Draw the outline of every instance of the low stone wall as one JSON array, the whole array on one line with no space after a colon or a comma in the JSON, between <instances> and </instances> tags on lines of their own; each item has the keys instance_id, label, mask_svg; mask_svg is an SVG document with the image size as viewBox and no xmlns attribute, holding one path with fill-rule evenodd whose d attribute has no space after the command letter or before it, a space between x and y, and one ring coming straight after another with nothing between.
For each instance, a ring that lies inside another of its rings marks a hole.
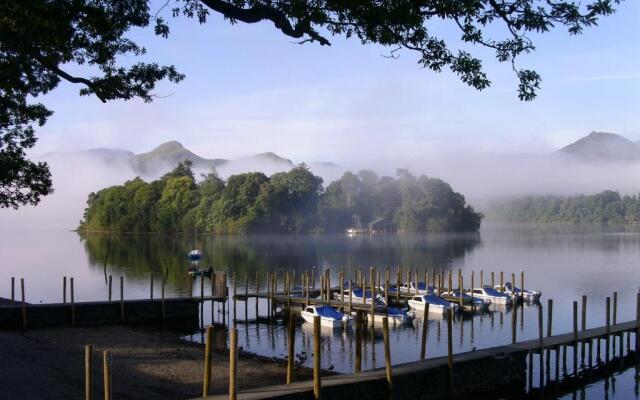
<instances>
[{"instance_id":1,"label":"low stone wall","mask_svg":"<svg viewBox=\"0 0 640 400\"><path fill-rule=\"evenodd\" d=\"M25 305L26 312L27 328L33 328L72 326L72 307L70 303L59 303L55 304L31 304ZM75 322L77 326L116 324L121 323L121 304L119 300L110 302L83 302L74 304L75 312ZM141 324L162 322L162 299L152 300L130 300L124 301L124 322ZM184 320L198 324L198 301L190 298L173 298L164 300L165 321ZM23 305L0 305L0 329L23 329Z\"/></svg>"}]
</instances>

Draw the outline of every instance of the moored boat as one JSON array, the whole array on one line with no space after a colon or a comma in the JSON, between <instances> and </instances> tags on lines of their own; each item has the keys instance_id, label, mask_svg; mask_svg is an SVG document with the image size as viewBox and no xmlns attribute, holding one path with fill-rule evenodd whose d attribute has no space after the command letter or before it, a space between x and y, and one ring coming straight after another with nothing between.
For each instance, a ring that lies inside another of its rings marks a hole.
<instances>
[{"instance_id":1,"label":"moored boat","mask_svg":"<svg viewBox=\"0 0 640 400\"><path fill-rule=\"evenodd\" d=\"M207 269L199 269L195 267L188 269L188 274L191 276L202 276L211 277L213 274L213 269L214 268L210 267Z\"/></svg>"},{"instance_id":2,"label":"moored boat","mask_svg":"<svg viewBox=\"0 0 640 400\"><path fill-rule=\"evenodd\" d=\"M431 286L427 286L425 282L418 282L417 284L414 282L408 282L400 285L400 293L405 294L429 294L434 292L434 288Z\"/></svg>"},{"instance_id":3,"label":"moored boat","mask_svg":"<svg viewBox=\"0 0 640 400\"><path fill-rule=\"evenodd\" d=\"M460 308L457 304L447 301L436 295L432 294L422 295L415 296L408 300L409 307L415 310L424 312L426 307L424 306L429 303L429 313L446 313L450 309L456 311Z\"/></svg>"},{"instance_id":4,"label":"moored boat","mask_svg":"<svg viewBox=\"0 0 640 400\"><path fill-rule=\"evenodd\" d=\"M327 305L320 306L310 305L305 307L301 314L302 318L306 321L312 323L314 322L314 317L319 316L320 318L320 323L322 327L336 328L341 327L344 323L348 324L351 320L351 318L332 307Z\"/></svg>"},{"instance_id":5,"label":"moored boat","mask_svg":"<svg viewBox=\"0 0 640 400\"><path fill-rule=\"evenodd\" d=\"M492 304L509 304L513 301L510 296L495 289L489 286L478 288L473 288L473 297L490 300Z\"/></svg>"},{"instance_id":6,"label":"moored boat","mask_svg":"<svg viewBox=\"0 0 640 400\"><path fill-rule=\"evenodd\" d=\"M491 304L491 300L487 298L472 297L467 293L462 293L463 308L481 309L486 308ZM450 292L443 292L441 297L447 301L459 304L461 295L459 290L455 289Z\"/></svg>"},{"instance_id":7,"label":"moored boat","mask_svg":"<svg viewBox=\"0 0 640 400\"><path fill-rule=\"evenodd\" d=\"M192 261L198 261L202 258L202 254L201 250L200 250L194 249L196 250L191 250L187 255L188 259Z\"/></svg>"},{"instance_id":8,"label":"moored boat","mask_svg":"<svg viewBox=\"0 0 640 400\"><path fill-rule=\"evenodd\" d=\"M517 287L513 288L511 282L506 282L502 288L498 285L493 288L504 293L508 295L513 298L514 296L518 299L521 299L527 301L539 301L541 295L540 291L527 290L523 290Z\"/></svg>"}]
</instances>

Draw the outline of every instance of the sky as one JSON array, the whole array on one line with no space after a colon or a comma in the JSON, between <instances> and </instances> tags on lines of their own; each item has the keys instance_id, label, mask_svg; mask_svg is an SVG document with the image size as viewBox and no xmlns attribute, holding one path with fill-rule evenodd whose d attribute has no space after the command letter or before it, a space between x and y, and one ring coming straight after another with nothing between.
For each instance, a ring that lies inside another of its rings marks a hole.
<instances>
[{"instance_id":1,"label":"sky","mask_svg":"<svg viewBox=\"0 0 640 400\"><path fill-rule=\"evenodd\" d=\"M144 60L175 65L187 78L179 84L161 84L155 93L163 97L150 104L138 101L102 103L96 98L78 96L79 85L65 84L40 100L56 112L45 127L38 129L39 141L32 154L101 147L124 148L137 152L147 151L166 141L175 139L204 158L237 158L269 150L298 162L329 161L341 163L356 159L371 163L449 153L546 154L593 131L615 132L635 140L640 140L640 44L639 37L640 2L631 0L618 5L618 12L578 36L569 36L562 27L534 38L538 51L520 59L519 66L536 69L544 79L537 100L522 103L517 97L517 81L509 65L498 63L487 49L472 49L473 53L482 56L492 87L480 92L463 84L449 71L439 74L420 68L415 54L400 51L398 59L388 59L389 48L360 44L359 40L331 37L332 46L302 45L275 30L270 22L231 25L213 13L205 26L187 18L169 19L173 30L167 40L154 36L151 29L131 32L130 36L148 48ZM457 33L447 24L435 23L433 29L456 46ZM70 71L80 73L77 67L69 66Z\"/></svg>"}]
</instances>

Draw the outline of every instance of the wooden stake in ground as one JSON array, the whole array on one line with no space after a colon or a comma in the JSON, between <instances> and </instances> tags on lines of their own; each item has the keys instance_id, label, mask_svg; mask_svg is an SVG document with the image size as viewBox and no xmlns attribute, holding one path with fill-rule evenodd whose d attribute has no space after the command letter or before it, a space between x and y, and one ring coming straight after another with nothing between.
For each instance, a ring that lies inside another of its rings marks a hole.
<instances>
[{"instance_id":1,"label":"wooden stake in ground","mask_svg":"<svg viewBox=\"0 0 640 400\"><path fill-rule=\"evenodd\" d=\"M213 327L209 326L206 331L205 348L204 370L203 393L203 397L208 396L210 391L211 373L212 354L213 340Z\"/></svg>"},{"instance_id":2,"label":"wooden stake in ground","mask_svg":"<svg viewBox=\"0 0 640 400\"><path fill-rule=\"evenodd\" d=\"M111 355L109 351L103 351L103 368L104 396L104 400L111 400L112 396L111 367L110 369L111 359Z\"/></svg>"},{"instance_id":3,"label":"wooden stake in ground","mask_svg":"<svg viewBox=\"0 0 640 400\"><path fill-rule=\"evenodd\" d=\"M389 333L388 321L388 317L382 317L383 328L384 350L385 355L386 375L388 387L389 398L393 398L393 388L392 369L390 352Z\"/></svg>"},{"instance_id":4,"label":"wooden stake in ground","mask_svg":"<svg viewBox=\"0 0 640 400\"><path fill-rule=\"evenodd\" d=\"M314 400L321 400L321 355L320 336L321 332L320 327L320 316L314 316L314 334L313 338L314 342L314 351L313 378L313 382Z\"/></svg>"},{"instance_id":5,"label":"wooden stake in ground","mask_svg":"<svg viewBox=\"0 0 640 400\"><path fill-rule=\"evenodd\" d=\"M231 330L230 347L229 380L229 400L237 400L237 365L238 357L237 350L238 345L237 343L238 331L235 327Z\"/></svg>"},{"instance_id":6,"label":"wooden stake in ground","mask_svg":"<svg viewBox=\"0 0 640 400\"><path fill-rule=\"evenodd\" d=\"M92 345L86 345L85 348L85 400L91 400L92 398L93 377L92 372Z\"/></svg>"},{"instance_id":7,"label":"wooden stake in ground","mask_svg":"<svg viewBox=\"0 0 640 400\"><path fill-rule=\"evenodd\" d=\"M290 313L289 315L288 338L288 350L287 369L286 384L291 384L293 377L294 362L295 354L295 315Z\"/></svg>"}]
</instances>

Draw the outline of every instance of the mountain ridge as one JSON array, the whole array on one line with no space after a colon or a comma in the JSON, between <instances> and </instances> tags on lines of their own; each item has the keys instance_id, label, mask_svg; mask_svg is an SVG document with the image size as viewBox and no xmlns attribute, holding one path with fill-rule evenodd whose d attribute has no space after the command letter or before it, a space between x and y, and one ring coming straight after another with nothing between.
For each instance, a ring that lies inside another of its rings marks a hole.
<instances>
[{"instance_id":1,"label":"mountain ridge","mask_svg":"<svg viewBox=\"0 0 640 400\"><path fill-rule=\"evenodd\" d=\"M588 162L621 162L636 161L640 160L640 142L635 142L621 135L613 133L597 131L592 131L587 135L569 144L554 152L553 154Z\"/></svg>"}]
</instances>

